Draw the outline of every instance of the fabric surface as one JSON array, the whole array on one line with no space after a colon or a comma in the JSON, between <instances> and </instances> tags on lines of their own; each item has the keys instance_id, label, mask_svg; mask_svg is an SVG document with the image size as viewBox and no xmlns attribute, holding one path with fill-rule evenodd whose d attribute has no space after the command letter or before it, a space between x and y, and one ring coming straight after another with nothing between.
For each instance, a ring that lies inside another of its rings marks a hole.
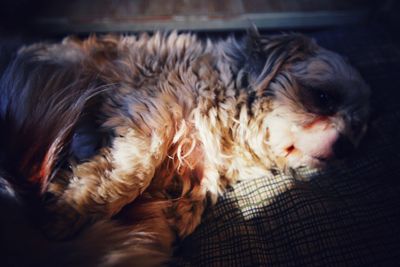
<instances>
[{"instance_id":1,"label":"fabric surface","mask_svg":"<svg viewBox=\"0 0 400 267\"><path fill-rule=\"evenodd\" d=\"M289 175L277 175L274 179L258 178L237 184L220 199L216 206L207 211L200 226L193 235L184 240L176 254L174 265L185 266L400 266L400 49L389 33L373 28L347 28L311 33L320 45L345 55L357 67L372 89L372 105L373 111L369 130L358 151L344 160L336 163L323 172L303 171L300 175L308 181L299 182Z\"/></svg>"}]
</instances>

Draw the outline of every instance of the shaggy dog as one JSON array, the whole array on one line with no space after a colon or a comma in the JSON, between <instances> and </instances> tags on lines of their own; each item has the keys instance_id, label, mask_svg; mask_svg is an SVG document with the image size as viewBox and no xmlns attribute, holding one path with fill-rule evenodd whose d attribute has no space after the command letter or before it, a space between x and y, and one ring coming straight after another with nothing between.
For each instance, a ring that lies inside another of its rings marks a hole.
<instances>
[{"instance_id":1,"label":"shaggy dog","mask_svg":"<svg viewBox=\"0 0 400 267\"><path fill-rule=\"evenodd\" d=\"M37 222L49 238L80 240L80 250L90 247L98 254L88 264L103 265L158 265L164 263L171 254L174 242L187 236L198 226L205 208L214 203L227 186L244 178L264 176L273 180L273 171L297 169L304 166L323 167L329 159L342 156L352 147L358 144L365 131L369 110L369 89L356 70L337 54L322 48L305 36L296 34L265 36L253 31L241 38L230 37L222 40L201 40L193 34L157 33L153 35L89 37L86 41L67 37L61 44L36 44L22 48L3 76L1 83L1 163L8 179L39 218Z\"/></svg>"}]
</instances>

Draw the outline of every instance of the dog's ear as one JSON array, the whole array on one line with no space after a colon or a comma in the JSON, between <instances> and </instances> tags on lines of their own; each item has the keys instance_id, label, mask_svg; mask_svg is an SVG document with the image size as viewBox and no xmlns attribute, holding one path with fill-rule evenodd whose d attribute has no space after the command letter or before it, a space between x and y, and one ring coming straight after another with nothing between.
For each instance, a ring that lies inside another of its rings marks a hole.
<instances>
[{"instance_id":1,"label":"dog's ear","mask_svg":"<svg viewBox=\"0 0 400 267\"><path fill-rule=\"evenodd\" d=\"M295 33L267 36L260 35L258 31L254 29L248 32L247 46L248 60L248 70L253 78L253 87L256 92L261 91L268 87L270 82L277 73L285 65L291 64L299 60L303 60L306 58L315 54L319 47L314 40L304 35Z\"/></svg>"},{"instance_id":2,"label":"dog's ear","mask_svg":"<svg viewBox=\"0 0 400 267\"><path fill-rule=\"evenodd\" d=\"M97 84L92 82L88 79L83 79L79 64L66 59L63 54L57 58L55 54L51 54L53 46L45 44L37 44L21 50L5 71L0 80L0 161L7 172L11 174L10 183L20 188L34 187L39 189L45 187L52 174L52 170L72 136L75 126L88 103L97 93Z\"/></svg>"}]
</instances>

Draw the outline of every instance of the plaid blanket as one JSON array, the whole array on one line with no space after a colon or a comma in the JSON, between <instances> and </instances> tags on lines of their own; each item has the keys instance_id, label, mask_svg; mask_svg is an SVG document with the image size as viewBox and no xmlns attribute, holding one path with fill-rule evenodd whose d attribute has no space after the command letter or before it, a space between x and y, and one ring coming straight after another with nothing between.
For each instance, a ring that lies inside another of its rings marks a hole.
<instances>
[{"instance_id":1,"label":"plaid blanket","mask_svg":"<svg viewBox=\"0 0 400 267\"><path fill-rule=\"evenodd\" d=\"M237 184L220 198L218 204L206 213L201 225L194 234L183 241L176 253L174 265L183 266L372 266L400 266L400 52L399 45L386 33L377 28L361 28L357 27L310 33L318 43L327 48L345 55L360 70L372 89L372 103L373 111L369 131L360 148L355 154L340 162L334 164L324 172L305 170L300 174L306 181L301 182L288 175L277 175L274 179L258 178Z\"/></svg>"}]
</instances>

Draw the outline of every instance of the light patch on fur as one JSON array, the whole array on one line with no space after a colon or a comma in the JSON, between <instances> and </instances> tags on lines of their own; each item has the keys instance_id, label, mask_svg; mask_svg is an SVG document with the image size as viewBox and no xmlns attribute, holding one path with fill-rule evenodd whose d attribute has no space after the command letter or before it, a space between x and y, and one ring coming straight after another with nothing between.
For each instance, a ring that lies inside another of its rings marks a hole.
<instances>
[{"instance_id":1,"label":"light patch on fur","mask_svg":"<svg viewBox=\"0 0 400 267\"><path fill-rule=\"evenodd\" d=\"M56 238L62 238L81 229L85 222L102 221L87 230L88 245L105 251L102 246L96 247L95 231L111 234L105 240L111 248L100 261L100 266L124 266L130 263L148 265L157 265L172 253L173 240L186 237L196 228L207 205L214 204L227 186L240 180L261 177L273 179L272 170L318 165L319 157L330 157L333 144L340 134L346 134L355 140L361 133L352 125L365 123L368 113L368 88L355 70L336 54L326 51L304 36L293 34L264 37L255 32L242 39L230 38L214 41L199 41L195 34L159 33L152 35L90 37L86 40L66 39L59 45L42 45L22 50L20 56L26 53L39 61L47 60L61 65L73 62L82 73L79 77L86 85L94 81L112 90L99 91L98 106L94 112L101 131L109 134L109 143L98 150L96 155L84 162L67 161L71 167L53 171L50 184L44 184L44 189L53 194L57 199L46 207L55 220L47 225ZM307 108L306 101L313 97L308 87L329 88L340 95L341 102L337 106L334 113L324 116ZM116 215L129 226L123 229L107 220ZM85 90L74 83L70 90ZM42 90L33 86L31 90Z\"/></svg>"}]
</instances>

